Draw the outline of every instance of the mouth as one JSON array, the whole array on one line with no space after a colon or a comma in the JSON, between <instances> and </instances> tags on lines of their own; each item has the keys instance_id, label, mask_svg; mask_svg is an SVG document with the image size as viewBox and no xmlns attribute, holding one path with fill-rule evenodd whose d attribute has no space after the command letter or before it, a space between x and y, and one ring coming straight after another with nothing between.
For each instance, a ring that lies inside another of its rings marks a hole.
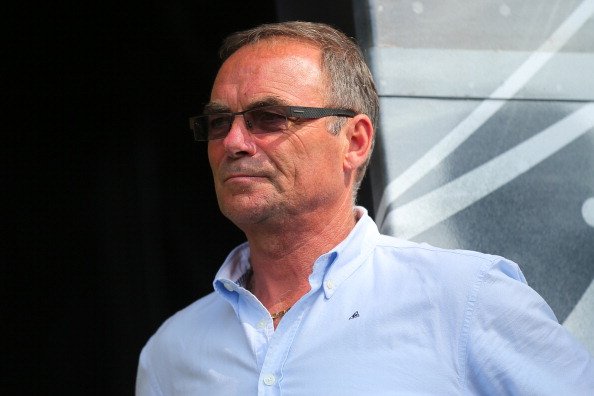
<instances>
[{"instance_id":1,"label":"mouth","mask_svg":"<svg viewBox=\"0 0 594 396\"><path fill-rule=\"evenodd\" d=\"M233 174L231 175L227 175L227 176L223 178L223 182L234 181L250 181L256 179L260 179L264 178L264 176L255 174Z\"/></svg>"}]
</instances>

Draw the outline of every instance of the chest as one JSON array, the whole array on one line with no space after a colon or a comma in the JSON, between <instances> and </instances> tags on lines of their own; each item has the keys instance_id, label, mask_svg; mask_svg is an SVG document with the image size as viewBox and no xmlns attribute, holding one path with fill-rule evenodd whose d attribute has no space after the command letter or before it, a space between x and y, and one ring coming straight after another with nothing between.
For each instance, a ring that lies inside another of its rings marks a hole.
<instances>
[{"instance_id":1,"label":"chest","mask_svg":"<svg viewBox=\"0 0 594 396\"><path fill-rule=\"evenodd\" d=\"M226 382L235 389L253 389L257 394L286 395L325 394L355 395L368 394L392 394L397 390L399 394L459 394L457 333L454 324L440 314L439 307L423 298L410 299L405 302L379 303L352 298L344 299L336 296L330 300L320 299L316 301L296 305L285 315L276 331L267 336L259 333L256 321L251 327L249 318L244 318L244 333L217 339L233 339L236 352L215 370L220 377L234 380L219 382L219 390L224 390ZM220 346L217 340L209 345L216 356L221 349L229 351L230 344ZM204 369L212 371L212 361L204 361Z\"/></svg>"}]
</instances>

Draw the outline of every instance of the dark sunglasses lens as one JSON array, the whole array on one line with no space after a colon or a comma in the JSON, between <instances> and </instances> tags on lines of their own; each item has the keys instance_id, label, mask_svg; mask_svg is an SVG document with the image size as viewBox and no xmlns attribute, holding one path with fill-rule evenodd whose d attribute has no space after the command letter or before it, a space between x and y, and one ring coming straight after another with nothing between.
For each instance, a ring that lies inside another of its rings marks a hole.
<instances>
[{"instance_id":1,"label":"dark sunglasses lens","mask_svg":"<svg viewBox=\"0 0 594 396\"><path fill-rule=\"evenodd\" d=\"M287 128L287 117L280 108L268 108L266 109L255 109L245 113L245 116L249 122L253 125L252 133L261 133L276 132L284 130Z\"/></svg>"},{"instance_id":2,"label":"dark sunglasses lens","mask_svg":"<svg viewBox=\"0 0 594 396\"><path fill-rule=\"evenodd\" d=\"M229 130L232 123L234 117L230 114L218 114L216 115L211 115L204 117L205 127L209 140L221 138L225 137Z\"/></svg>"},{"instance_id":3,"label":"dark sunglasses lens","mask_svg":"<svg viewBox=\"0 0 594 396\"><path fill-rule=\"evenodd\" d=\"M191 118L191 128L193 132L195 141L208 141L208 130L206 121L204 116L199 116Z\"/></svg>"}]
</instances>

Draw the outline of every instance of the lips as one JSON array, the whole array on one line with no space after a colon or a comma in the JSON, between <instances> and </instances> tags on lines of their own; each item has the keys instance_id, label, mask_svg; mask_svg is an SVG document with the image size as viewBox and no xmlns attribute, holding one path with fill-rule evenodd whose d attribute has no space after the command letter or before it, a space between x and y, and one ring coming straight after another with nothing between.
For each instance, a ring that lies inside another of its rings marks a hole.
<instances>
[{"instance_id":1,"label":"lips","mask_svg":"<svg viewBox=\"0 0 594 396\"><path fill-rule=\"evenodd\" d=\"M270 174L266 172L262 166L251 166L248 164L227 163L220 166L218 174L219 180L226 182L230 180L237 179L262 178L266 178Z\"/></svg>"},{"instance_id":2,"label":"lips","mask_svg":"<svg viewBox=\"0 0 594 396\"><path fill-rule=\"evenodd\" d=\"M224 182L235 179L259 178L261 178L267 177L263 172L259 171L241 171L239 172L222 172L221 176L223 176L221 178Z\"/></svg>"},{"instance_id":3,"label":"lips","mask_svg":"<svg viewBox=\"0 0 594 396\"><path fill-rule=\"evenodd\" d=\"M225 182L233 179L248 178L260 178L264 176L253 175L251 174L233 174L231 175L227 176L222 180L225 181Z\"/></svg>"}]
</instances>

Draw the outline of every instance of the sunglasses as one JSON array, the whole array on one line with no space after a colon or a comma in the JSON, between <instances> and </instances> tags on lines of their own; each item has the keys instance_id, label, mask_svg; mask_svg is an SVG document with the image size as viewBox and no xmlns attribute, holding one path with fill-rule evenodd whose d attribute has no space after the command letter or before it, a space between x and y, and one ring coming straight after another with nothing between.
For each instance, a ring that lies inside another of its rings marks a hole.
<instances>
[{"instance_id":1,"label":"sunglasses","mask_svg":"<svg viewBox=\"0 0 594 396\"><path fill-rule=\"evenodd\" d=\"M330 116L353 117L357 114L353 111L345 109L323 108L291 106L265 106L247 110L240 112L222 112L210 114L205 114L189 118L190 126L193 132L195 141L206 141L224 138L230 130L236 116L241 115L244 117L245 124L249 131L254 134L260 134L284 131L288 129L289 125L289 121L295 121L299 119L317 119Z\"/></svg>"}]
</instances>

